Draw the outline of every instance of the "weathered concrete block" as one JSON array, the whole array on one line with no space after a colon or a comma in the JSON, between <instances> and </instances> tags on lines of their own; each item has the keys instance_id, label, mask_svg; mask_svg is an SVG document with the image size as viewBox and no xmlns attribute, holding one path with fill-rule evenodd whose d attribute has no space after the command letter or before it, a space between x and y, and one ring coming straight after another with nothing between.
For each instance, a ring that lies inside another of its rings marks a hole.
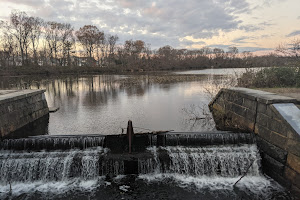
<instances>
[{"instance_id":1,"label":"weathered concrete block","mask_svg":"<svg viewBox=\"0 0 300 200\"><path fill-rule=\"evenodd\" d=\"M269 140L271 143L285 150L287 150L288 149L287 144L287 139L288 141L287 137L283 136L280 134L273 131L271 132L271 136Z\"/></svg>"},{"instance_id":2,"label":"weathered concrete block","mask_svg":"<svg viewBox=\"0 0 300 200\"><path fill-rule=\"evenodd\" d=\"M300 174L300 157L295 155L291 153L289 153L287 158L287 162L288 166L294 170L298 173Z\"/></svg>"},{"instance_id":3,"label":"weathered concrete block","mask_svg":"<svg viewBox=\"0 0 300 200\"><path fill-rule=\"evenodd\" d=\"M243 106L255 111L257 107L257 102L253 100L251 100L247 98L243 98L243 105L242 103Z\"/></svg>"},{"instance_id":4,"label":"weathered concrete block","mask_svg":"<svg viewBox=\"0 0 300 200\"><path fill-rule=\"evenodd\" d=\"M255 125L255 130L254 132L264 139L268 141L270 141L271 133L271 131L263 126L262 126L258 124Z\"/></svg>"},{"instance_id":5,"label":"weathered concrete block","mask_svg":"<svg viewBox=\"0 0 300 200\"><path fill-rule=\"evenodd\" d=\"M240 130L242 131L249 132L253 132L254 128L254 121L252 121L246 118L235 113L230 111L227 115L231 116L231 120L226 121L226 126L228 126L228 130L230 130L230 126L232 126L232 129Z\"/></svg>"},{"instance_id":6,"label":"weathered concrete block","mask_svg":"<svg viewBox=\"0 0 300 200\"><path fill-rule=\"evenodd\" d=\"M266 114L267 109L267 105L262 103L258 103L257 108L257 112L260 113Z\"/></svg>"},{"instance_id":7,"label":"weathered concrete block","mask_svg":"<svg viewBox=\"0 0 300 200\"><path fill-rule=\"evenodd\" d=\"M1 136L4 136L41 117L48 113L48 107L47 103L43 94L43 90L27 90L23 91L14 91L10 93L2 94L0 98L0 119L1 123L0 124Z\"/></svg>"},{"instance_id":8,"label":"weathered concrete block","mask_svg":"<svg viewBox=\"0 0 300 200\"><path fill-rule=\"evenodd\" d=\"M251 110L245 107L237 105L238 104L232 104L232 110L236 113L250 120L255 121L256 115L256 114L255 110Z\"/></svg>"},{"instance_id":9,"label":"weathered concrete block","mask_svg":"<svg viewBox=\"0 0 300 200\"><path fill-rule=\"evenodd\" d=\"M216 100L218 101L214 102L224 108L225 106L225 100L222 98L220 98Z\"/></svg>"},{"instance_id":10,"label":"weathered concrete block","mask_svg":"<svg viewBox=\"0 0 300 200\"><path fill-rule=\"evenodd\" d=\"M270 107L271 105L264 104L260 102L258 102L257 109L257 113L261 113L266 115L270 118L272 118L270 119L276 118L278 117L278 113Z\"/></svg>"},{"instance_id":11,"label":"weathered concrete block","mask_svg":"<svg viewBox=\"0 0 300 200\"><path fill-rule=\"evenodd\" d=\"M284 171L285 165L279 162L268 155L264 153L262 155L262 162L264 170L265 171L266 171L270 170L279 175L282 176Z\"/></svg>"},{"instance_id":12,"label":"weathered concrete block","mask_svg":"<svg viewBox=\"0 0 300 200\"><path fill-rule=\"evenodd\" d=\"M256 100L255 92L253 92L253 90L245 88L240 88L236 87L234 88L226 89L222 90L224 91L225 94L225 92L232 93L236 95L238 95L243 98L246 98L252 100Z\"/></svg>"},{"instance_id":13,"label":"weathered concrete block","mask_svg":"<svg viewBox=\"0 0 300 200\"><path fill-rule=\"evenodd\" d=\"M269 118L267 122L267 128L275 132L277 132L277 133L286 137L287 136L287 132L288 128L286 127L285 122L281 121L283 120L278 120Z\"/></svg>"},{"instance_id":14,"label":"weathered concrete block","mask_svg":"<svg viewBox=\"0 0 300 200\"><path fill-rule=\"evenodd\" d=\"M291 189L292 184L284 175L280 175L277 173L271 170L267 169L263 172L266 174L271 177L276 181L282 185L284 187L289 189L290 187Z\"/></svg>"},{"instance_id":15,"label":"weathered concrete block","mask_svg":"<svg viewBox=\"0 0 300 200\"><path fill-rule=\"evenodd\" d=\"M294 185L292 185L290 189L291 193L292 191L293 197L295 200L299 200L300 198L300 188L299 188Z\"/></svg>"},{"instance_id":16,"label":"weathered concrete block","mask_svg":"<svg viewBox=\"0 0 300 200\"><path fill-rule=\"evenodd\" d=\"M272 119L270 118L266 115L261 113L257 113L256 123L257 123L262 126L267 127L268 127L268 121Z\"/></svg>"},{"instance_id":17,"label":"weathered concrete block","mask_svg":"<svg viewBox=\"0 0 300 200\"><path fill-rule=\"evenodd\" d=\"M230 97L229 101L238 105L242 105L243 103L243 99L245 98L241 97L238 93L234 93L230 95Z\"/></svg>"},{"instance_id":18,"label":"weathered concrete block","mask_svg":"<svg viewBox=\"0 0 300 200\"><path fill-rule=\"evenodd\" d=\"M287 142L288 151L291 153L293 153L295 155L300 157L300 142L299 142L295 140L288 139Z\"/></svg>"},{"instance_id":19,"label":"weathered concrete block","mask_svg":"<svg viewBox=\"0 0 300 200\"><path fill-rule=\"evenodd\" d=\"M292 184L293 185L294 185L299 188L300 188L300 174L295 171L292 169L288 167L286 167L284 173L284 177L289 180Z\"/></svg>"},{"instance_id":20,"label":"weathered concrete block","mask_svg":"<svg viewBox=\"0 0 300 200\"><path fill-rule=\"evenodd\" d=\"M258 136L257 137L257 143L259 150L268 155L276 160L281 163L284 164L286 163L287 156L288 152L274 145L262 138Z\"/></svg>"},{"instance_id":21,"label":"weathered concrete block","mask_svg":"<svg viewBox=\"0 0 300 200\"><path fill-rule=\"evenodd\" d=\"M278 147L283 148L281 149L287 150L287 137L281 135L277 133L266 128L265 127L258 124L256 124L255 129L255 133L257 134L264 139L277 146Z\"/></svg>"},{"instance_id":22,"label":"weathered concrete block","mask_svg":"<svg viewBox=\"0 0 300 200\"><path fill-rule=\"evenodd\" d=\"M13 112L13 105L7 105L7 107L8 113Z\"/></svg>"},{"instance_id":23,"label":"weathered concrete block","mask_svg":"<svg viewBox=\"0 0 300 200\"><path fill-rule=\"evenodd\" d=\"M286 131L287 133L287 137L292 140L294 140L300 143L300 139L299 134L295 132L295 131L288 128Z\"/></svg>"},{"instance_id":24,"label":"weathered concrete block","mask_svg":"<svg viewBox=\"0 0 300 200\"><path fill-rule=\"evenodd\" d=\"M223 112L224 114L224 107L223 107L217 103L216 102L213 106L213 109L217 111L218 112Z\"/></svg>"}]
</instances>

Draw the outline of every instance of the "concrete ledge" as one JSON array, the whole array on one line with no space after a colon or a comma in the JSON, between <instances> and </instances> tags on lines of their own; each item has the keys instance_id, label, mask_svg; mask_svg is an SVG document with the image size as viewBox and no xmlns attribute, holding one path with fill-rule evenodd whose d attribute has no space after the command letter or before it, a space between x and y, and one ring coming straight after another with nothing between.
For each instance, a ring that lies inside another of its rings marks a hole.
<instances>
[{"instance_id":1,"label":"concrete ledge","mask_svg":"<svg viewBox=\"0 0 300 200\"><path fill-rule=\"evenodd\" d=\"M21 91L13 90L0 90L0 137L4 137L26 125L48 114L49 112L48 106L44 94L45 90L19 90Z\"/></svg>"},{"instance_id":2,"label":"concrete ledge","mask_svg":"<svg viewBox=\"0 0 300 200\"><path fill-rule=\"evenodd\" d=\"M289 97L277 95L278 94L263 91L245 88L242 88L237 87L233 88L227 89L236 92L240 95L244 96L250 98L248 99L256 100L259 102L266 104L281 103L297 103L297 99Z\"/></svg>"},{"instance_id":3,"label":"concrete ledge","mask_svg":"<svg viewBox=\"0 0 300 200\"><path fill-rule=\"evenodd\" d=\"M9 102L14 101L28 97L33 96L38 94L42 94L47 90L0 90L0 105Z\"/></svg>"}]
</instances>

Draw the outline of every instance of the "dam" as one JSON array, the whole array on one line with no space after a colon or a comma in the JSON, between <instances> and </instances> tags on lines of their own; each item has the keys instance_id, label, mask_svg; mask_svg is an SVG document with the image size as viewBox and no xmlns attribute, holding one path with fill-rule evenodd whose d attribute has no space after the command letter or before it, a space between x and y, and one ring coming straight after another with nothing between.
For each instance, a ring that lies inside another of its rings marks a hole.
<instances>
[{"instance_id":1,"label":"dam","mask_svg":"<svg viewBox=\"0 0 300 200\"><path fill-rule=\"evenodd\" d=\"M176 199L180 198L193 199L197 198L214 199L297 199L287 190L271 178L266 176L262 167L266 167L265 156L262 152L261 139L251 131L244 130L236 132L229 130L205 132L162 132L154 133L150 132L137 134L133 132L132 122L129 121L126 134L112 135L94 134L72 135L35 135L23 137L9 137L6 133L0 142L0 198L21 199L42 199L46 198L55 199L96 199L100 198L111 199L121 198L126 199L161 199ZM48 114L45 102L40 104L44 106L38 109L42 116ZM43 93L39 91L40 97L36 97L36 102L44 102ZM25 99L33 95L24 95ZM35 101L25 101L29 103Z\"/></svg>"},{"instance_id":2,"label":"dam","mask_svg":"<svg viewBox=\"0 0 300 200\"><path fill-rule=\"evenodd\" d=\"M74 198L72 191L79 192L79 196L92 190L97 194L93 193L92 200L110 194L107 199L123 198L132 199L136 196L146 199L153 193L160 198L163 194L168 199L174 199L175 194L177 198L184 194L189 199L199 198L214 199L214 194L222 195L222 199L262 199L274 196L289 199L289 194L279 185L271 179L264 177L260 167L261 159L256 143L255 137L249 133L216 132L194 133L185 133L168 132L155 134L134 134L131 146L132 150L129 154L128 138L126 134L114 136L119 141L112 144L110 136L87 135L83 136L36 136L25 138L2 140L0 146L0 160L1 190L0 197L4 198L9 196L16 199L20 197L33 198L41 198L50 195L55 199ZM118 197L114 191L113 185L121 192ZM143 189L142 193L134 194L139 189ZM83 185L93 183L86 188ZM178 191L172 192L174 186ZM24 189L23 184L29 185ZM124 148L121 152L120 145ZM140 141L144 141L142 147ZM194 192L188 192L191 188ZM185 188L190 188L186 192Z\"/></svg>"}]
</instances>

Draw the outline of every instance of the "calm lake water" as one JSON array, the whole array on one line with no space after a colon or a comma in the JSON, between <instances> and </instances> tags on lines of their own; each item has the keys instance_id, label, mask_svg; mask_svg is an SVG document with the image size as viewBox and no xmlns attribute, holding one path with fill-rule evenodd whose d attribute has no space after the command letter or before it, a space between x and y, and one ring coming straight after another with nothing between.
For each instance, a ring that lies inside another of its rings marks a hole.
<instances>
[{"instance_id":1,"label":"calm lake water","mask_svg":"<svg viewBox=\"0 0 300 200\"><path fill-rule=\"evenodd\" d=\"M0 89L45 89L47 102L49 107L60 107L59 111L50 114L48 133L52 135L61 134L121 134L122 128L126 128L128 120L132 120L135 128L135 132L159 131L163 130L186 131L201 131L212 130L215 128L212 120L190 120L191 117L183 109L195 111L200 115L204 112L209 114L207 106L211 98L211 90L214 86L211 80L221 80L220 76L207 74L207 70L203 70L204 75L196 81L175 81L166 81L173 76L183 76L181 75L167 75L161 80L152 81L153 77L138 75L98 75L50 77L18 77L2 78L0 85ZM222 77L222 80L227 80L227 77Z\"/></svg>"},{"instance_id":2,"label":"calm lake water","mask_svg":"<svg viewBox=\"0 0 300 200\"><path fill-rule=\"evenodd\" d=\"M134 127L139 127L144 129L135 128L135 132L156 131L164 130L187 131L202 131L214 129L214 124L205 122L191 120L182 109L190 109L191 105L201 105L208 112L207 105L211 99L206 90L211 87L208 80L210 76L204 76L198 81L163 83L150 82L148 76L144 76L134 75L130 76L112 75L90 75L88 76L69 76L50 78L30 77L6 78L0 82L1 89L45 89L47 102L49 107L60 107L59 111L50 114L48 133L52 135L59 134L120 134L123 128L127 127L127 121L132 119Z\"/></svg>"}]
</instances>

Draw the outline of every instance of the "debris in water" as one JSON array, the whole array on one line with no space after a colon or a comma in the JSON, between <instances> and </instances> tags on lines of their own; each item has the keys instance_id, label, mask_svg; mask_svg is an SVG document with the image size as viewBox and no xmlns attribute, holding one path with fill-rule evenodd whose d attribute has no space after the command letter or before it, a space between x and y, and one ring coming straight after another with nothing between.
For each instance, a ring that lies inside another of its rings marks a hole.
<instances>
[{"instance_id":1,"label":"debris in water","mask_svg":"<svg viewBox=\"0 0 300 200\"><path fill-rule=\"evenodd\" d=\"M128 192L128 190L130 187L131 186L123 185L118 187L120 188L119 189L124 192Z\"/></svg>"}]
</instances>

